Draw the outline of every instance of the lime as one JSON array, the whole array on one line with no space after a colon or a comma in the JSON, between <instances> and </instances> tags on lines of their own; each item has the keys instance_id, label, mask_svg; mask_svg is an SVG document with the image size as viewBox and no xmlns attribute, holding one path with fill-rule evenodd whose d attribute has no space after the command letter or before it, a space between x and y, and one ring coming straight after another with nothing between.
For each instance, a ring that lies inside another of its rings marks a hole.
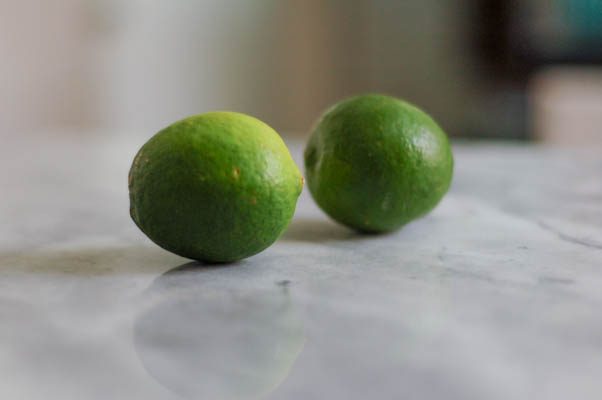
<instances>
[{"instance_id":1,"label":"lime","mask_svg":"<svg viewBox=\"0 0 602 400\"><path fill-rule=\"evenodd\" d=\"M447 136L432 118L415 106L398 99L382 95L363 95L341 101L325 112L317 124L305 150L306 177L311 194L321 208L336 221L360 231L371 232L381 232L394 230L432 210L439 202L449 188L453 172L453 157Z\"/></svg>"},{"instance_id":2,"label":"lime","mask_svg":"<svg viewBox=\"0 0 602 400\"><path fill-rule=\"evenodd\" d=\"M303 179L286 146L278 134L266 124L250 116L232 112L212 112L186 118L171 125L159 132L143 145L134 159L129 175L130 213L135 223L152 241L169 251L188 258L211 262L229 262L253 255L265 249L277 239L290 222L303 184Z\"/></svg>"}]
</instances>

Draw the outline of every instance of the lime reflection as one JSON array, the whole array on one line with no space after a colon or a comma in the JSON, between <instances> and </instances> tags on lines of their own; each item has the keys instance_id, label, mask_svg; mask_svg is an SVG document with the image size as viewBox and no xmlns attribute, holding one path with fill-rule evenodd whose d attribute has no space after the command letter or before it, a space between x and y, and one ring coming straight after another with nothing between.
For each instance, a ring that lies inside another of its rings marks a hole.
<instances>
[{"instance_id":1,"label":"lime reflection","mask_svg":"<svg viewBox=\"0 0 602 400\"><path fill-rule=\"evenodd\" d=\"M245 276L237 272L238 266L205 267L194 262L169 271L158 278L144 293L144 301L150 305L134 322L134 343L136 351L144 367L153 378L173 392L185 398L250 399L261 397L278 387L287 377L305 342L303 323L292 301L287 283L273 284L269 287L251 287L245 284Z\"/></svg>"}]
</instances>

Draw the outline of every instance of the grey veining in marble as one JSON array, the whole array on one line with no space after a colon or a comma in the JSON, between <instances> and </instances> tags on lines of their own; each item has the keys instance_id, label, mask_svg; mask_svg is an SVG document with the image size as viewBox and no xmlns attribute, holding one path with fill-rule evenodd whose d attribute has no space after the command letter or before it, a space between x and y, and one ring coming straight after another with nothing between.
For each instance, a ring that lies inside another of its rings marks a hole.
<instances>
[{"instance_id":1,"label":"grey veining in marble","mask_svg":"<svg viewBox=\"0 0 602 400\"><path fill-rule=\"evenodd\" d=\"M279 241L263 253L233 265L209 266L193 263L155 247L136 228L128 217L127 176L130 161L143 139L32 137L7 140L0 150L0 336L0 398L13 399L394 399L599 399L602 395L602 153L595 149L568 150L503 144L455 145L456 171L452 190L433 213L392 235L362 237L326 219L304 191L293 224ZM299 159L301 145L293 143L293 153Z\"/></svg>"}]
</instances>

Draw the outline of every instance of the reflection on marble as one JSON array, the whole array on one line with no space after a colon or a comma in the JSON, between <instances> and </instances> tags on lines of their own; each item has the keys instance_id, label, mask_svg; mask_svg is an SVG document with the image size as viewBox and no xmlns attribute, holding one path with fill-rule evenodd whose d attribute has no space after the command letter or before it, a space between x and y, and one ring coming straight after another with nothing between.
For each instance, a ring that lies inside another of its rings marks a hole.
<instances>
[{"instance_id":1,"label":"reflection on marble","mask_svg":"<svg viewBox=\"0 0 602 400\"><path fill-rule=\"evenodd\" d=\"M290 296L286 281L277 282L269 289L246 288L231 284L232 279L222 279L225 275L220 273L226 268L237 268L233 266L211 267L190 263L161 275L142 296L148 308L137 317L134 324L134 346L145 368L158 382L185 398L196 399L240 399L259 398L270 392L286 378L305 341L304 330L301 318Z\"/></svg>"},{"instance_id":2,"label":"reflection on marble","mask_svg":"<svg viewBox=\"0 0 602 400\"><path fill-rule=\"evenodd\" d=\"M264 252L227 268L177 267L188 261L155 247L137 229L128 217L127 170L141 140L119 139L23 140L16 151L0 145L0 335L0 399L173 400L184 398L243 398L265 392L264 399L421 399L480 400L564 399L597 400L602 397L602 289L602 158L596 149L567 150L511 145L456 145L456 175L450 192L432 214L391 235L361 236L331 222L316 207L306 191L302 194L294 221L280 240ZM300 161L301 146L293 144L293 155ZM27 163L21 161L24 153L31 155Z\"/></svg>"}]
</instances>

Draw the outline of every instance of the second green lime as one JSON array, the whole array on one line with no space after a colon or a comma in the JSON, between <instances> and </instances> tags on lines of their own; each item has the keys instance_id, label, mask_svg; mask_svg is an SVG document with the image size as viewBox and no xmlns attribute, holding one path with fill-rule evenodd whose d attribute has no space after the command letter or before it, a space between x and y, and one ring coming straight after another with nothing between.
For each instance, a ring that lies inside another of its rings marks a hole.
<instances>
[{"instance_id":1,"label":"second green lime","mask_svg":"<svg viewBox=\"0 0 602 400\"><path fill-rule=\"evenodd\" d=\"M278 134L266 124L250 116L231 112L212 112L187 118L171 125L153 136L140 150L135 158L129 174L130 214L137 225L149 238L160 246L181 256L209 262L226 262L233 261L258 253L273 243L285 229L293 216L297 200L303 185L303 179L286 146Z\"/></svg>"},{"instance_id":2,"label":"second green lime","mask_svg":"<svg viewBox=\"0 0 602 400\"><path fill-rule=\"evenodd\" d=\"M321 208L335 220L357 230L367 232L379 232L392 231L429 212L437 205L449 188L453 172L453 157L447 136L432 118L418 108L404 101L392 97L380 95L363 95L344 100L327 110L318 122L305 150L306 177L311 194Z\"/></svg>"}]
</instances>

